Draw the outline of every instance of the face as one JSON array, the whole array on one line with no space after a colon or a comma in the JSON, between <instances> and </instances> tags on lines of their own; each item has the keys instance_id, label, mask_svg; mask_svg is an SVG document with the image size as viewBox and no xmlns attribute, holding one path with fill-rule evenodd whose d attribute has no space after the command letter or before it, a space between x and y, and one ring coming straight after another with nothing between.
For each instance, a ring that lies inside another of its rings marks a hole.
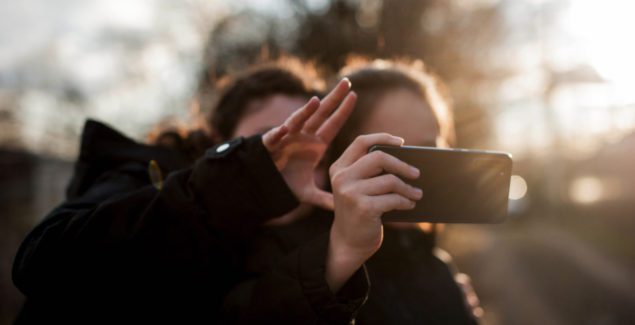
<instances>
[{"instance_id":1,"label":"face","mask_svg":"<svg viewBox=\"0 0 635 325\"><path fill-rule=\"evenodd\" d=\"M404 89L389 92L380 98L367 119L362 124L360 128L360 134L364 134L384 132L401 137L405 140L405 145L439 147L447 146L440 136L440 132L436 122L436 118L428 104L417 95L410 91ZM425 232L430 232L433 228L432 224L424 223L389 222L385 224L390 227L400 229L419 228Z\"/></svg>"},{"instance_id":2,"label":"face","mask_svg":"<svg viewBox=\"0 0 635 325\"><path fill-rule=\"evenodd\" d=\"M305 104L306 98L296 96L292 97L284 95L274 95L264 99L252 101L247 108L244 115L236 126L234 133L231 137L237 137L242 136L246 137L265 132L272 128L280 125L294 112Z\"/></svg>"},{"instance_id":3,"label":"face","mask_svg":"<svg viewBox=\"0 0 635 325\"><path fill-rule=\"evenodd\" d=\"M265 132L280 125L293 113L305 104L308 99L296 96L292 97L284 95L274 95L261 100L252 101L239 122L236 127L232 137L237 137L241 136L246 137ZM284 225L309 214L311 210L310 206L303 204L297 208L283 216L273 219L266 224L270 225ZM326 169L317 167L315 173L315 179L318 187L324 188L326 181Z\"/></svg>"},{"instance_id":4,"label":"face","mask_svg":"<svg viewBox=\"0 0 635 325\"><path fill-rule=\"evenodd\" d=\"M404 138L405 145L422 146L436 146L440 143L439 129L437 125L436 118L428 104L417 95L408 90L402 89L389 92L380 98L370 114L360 127L360 134L364 134L384 132Z\"/></svg>"}]
</instances>

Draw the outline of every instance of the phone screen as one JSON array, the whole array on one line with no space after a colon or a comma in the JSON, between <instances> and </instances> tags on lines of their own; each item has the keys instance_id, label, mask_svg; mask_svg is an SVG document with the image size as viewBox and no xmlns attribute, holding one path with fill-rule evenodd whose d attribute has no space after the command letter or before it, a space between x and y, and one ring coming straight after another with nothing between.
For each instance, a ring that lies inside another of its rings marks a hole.
<instances>
[{"instance_id":1,"label":"phone screen","mask_svg":"<svg viewBox=\"0 0 635 325\"><path fill-rule=\"evenodd\" d=\"M375 146L369 151L380 150L392 155L409 164L419 168L421 175L417 180L404 179L405 182L422 189L423 196L414 209L402 211L391 211L384 214L383 219L389 221L431 222L454 223L496 223L504 221L507 214L508 198L512 164L511 155L505 153L460 149L443 149L423 147L409 147Z\"/></svg>"}]
</instances>

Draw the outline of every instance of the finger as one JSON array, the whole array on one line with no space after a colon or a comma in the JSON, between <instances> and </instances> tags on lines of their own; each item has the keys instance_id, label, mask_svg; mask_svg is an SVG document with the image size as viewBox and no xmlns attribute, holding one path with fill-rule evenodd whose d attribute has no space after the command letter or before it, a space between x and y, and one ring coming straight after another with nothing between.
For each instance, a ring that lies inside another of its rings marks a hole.
<instances>
[{"instance_id":1,"label":"finger","mask_svg":"<svg viewBox=\"0 0 635 325\"><path fill-rule=\"evenodd\" d=\"M320 106L320 102L318 98L314 96L301 108L297 111L292 114L284 123L288 128L290 133L294 133L300 131L303 127L305 123L316 111Z\"/></svg>"},{"instance_id":2,"label":"finger","mask_svg":"<svg viewBox=\"0 0 635 325\"><path fill-rule=\"evenodd\" d=\"M281 125L267 132L262 136L262 140L265 147L271 152L284 136L288 133L289 129L286 125Z\"/></svg>"},{"instance_id":3,"label":"finger","mask_svg":"<svg viewBox=\"0 0 635 325\"><path fill-rule=\"evenodd\" d=\"M391 155L381 151L374 151L362 157L348 168L348 177L355 179L364 179L376 176L385 173L393 174L399 176L410 179L415 179L420 176L420 171L415 167L410 165Z\"/></svg>"},{"instance_id":4,"label":"finger","mask_svg":"<svg viewBox=\"0 0 635 325\"><path fill-rule=\"evenodd\" d=\"M311 134L316 132L324 122L338 106L349 92L351 85L350 81L346 78L342 79L326 97L321 100L320 108L318 110L306 123L304 131Z\"/></svg>"},{"instance_id":5,"label":"finger","mask_svg":"<svg viewBox=\"0 0 635 325\"><path fill-rule=\"evenodd\" d=\"M392 193L398 194L414 201L420 200L422 196L422 190L407 184L402 180L394 175L390 174L386 174L374 178L362 180L357 184L362 192L367 195L374 196Z\"/></svg>"},{"instance_id":6,"label":"finger","mask_svg":"<svg viewBox=\"0 0 635 325\"><path fill-rule=\"evenodd\" d=\"M340 130L350 116L354 108L357 98L357 94L351 90L348 94L344 100L338 108L318 130L316 134L319 137L326 143L330 143Z\"/></svg>"},{"instance_id":7,"label":"finger","mask_svg":"<svg viewBox=\"0 0 635 325\"><path fill-rule=\"evenodd\" d=\"M413 201L405 197L394 193L375 196L369 196L367 201L371 206L374 211L380 211L383 213L395 210L408 210L413 209L416 205L415 201Z\"/></svg>"},{"instance_id":8,"label":"finger","mask_svg":"<svg viewBox=\"0 0 635 325\"><path fill-rule=\"evenodd\" d=\"M333 211L334 209L334 201L333 194L316 188L315 191L311 194L309 199L307 203L317 206L323 209Z\"/></svg>"},{"instance_id":9,"label":"finger","mask_svg":"<svg viewBox=\"0 0 635 325\"><path fill-rule=\"evenodd\" d=\"M375 145L386 145L401 146L404 141L402 138L385 133L376 133L374 134L358 136L344 152L336 162L338 166L346 167L349 166L368 153L369 148Z\"/></svg>"}]
</instances>

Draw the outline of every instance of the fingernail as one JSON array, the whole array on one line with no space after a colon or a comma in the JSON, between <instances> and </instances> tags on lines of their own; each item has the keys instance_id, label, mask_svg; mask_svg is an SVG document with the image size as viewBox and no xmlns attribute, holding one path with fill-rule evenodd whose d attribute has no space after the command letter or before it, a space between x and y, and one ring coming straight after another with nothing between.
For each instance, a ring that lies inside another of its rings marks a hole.
<instances>
[{"instance_id":1,"label":"fingernail","mask_svg":"<svg viewBox=\"0 0 635 325\"><path fill-rule=\"evenodd\" d=\"M416 202L415 201L411 201L411 208L414 208L416 206Z\"/></svg>"},{"instance_id":2,"label":"fingernail","mask_svg":"<svg viewBox=\"0 0 635 325\"><path fill-rule=\"evenodd\" d=\"M346 77L345 76L342 80L343 82L344 80L347 84L349 88L353 85L352 84L348 78Z\"/></svg>"},{"instance_id":3,"label":"fingernail","mask_svg":"<svg viewBox=\"0 0 635 325\"><path fill-rule=\"evenodd\" d=\"M419 199L422 197L423 193L421 189L419 188L415 188L415 190L416 194Z\"/></svg>"},{"instance_id":4,"label":"fingernail","mask_svg":"<svg viewBox=\"0 0 635 325\"><path fill-rule=\"evenodd\" d=\"M413 166L410 166L412 176L417 177L419 176L420 172L420 170Z\"/></svg>"},{"instance_id":5,"label":"fingernail","mask_svg":"<svg viewBox=\"0 0 635 325\"><path fill-rule=\"evenodd\" d=\"M406 142L405 141L403 138L399 137L395 137L396 140L400 142L400 146L404 146L402 145Z\"/></svg>"}]
</instances>

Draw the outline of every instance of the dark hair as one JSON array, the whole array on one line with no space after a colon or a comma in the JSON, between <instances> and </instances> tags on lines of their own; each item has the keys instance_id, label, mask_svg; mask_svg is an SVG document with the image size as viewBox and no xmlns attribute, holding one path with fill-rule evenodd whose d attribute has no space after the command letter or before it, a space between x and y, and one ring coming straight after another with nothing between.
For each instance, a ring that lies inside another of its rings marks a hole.
<instances>
[{"instance_id":1,"label":"dark hair","mask_svg":"<svg viewBox=\"0 0 635 325\"><path fill-rule=\"evenodd\" d=\"M378 101L385 95L393 90L406 89L419 96L428 104L436 118L441 137L450 145L454 145L455 135L451 101L444 86L438 77L426 70L425 65L420 61L395 60L391 61L383 60L370 61L363 58L355 58L341 70L340 75L348 77L352 84L352 89L356 92L358 97L356 107L343 128L333 141L330 155L333 160L338 158L359 133L360 126Z\"/></svg>"},{"instance_id":2,"label":"dark hair","mask_svg":"<svg viewBox=\"0 0 635 325\"><path fill-rule=\"evenodd\" d=\"M229 139L233 134L237 125L244 116L250 103L254 101L276 95L298 96L308 98L319 93L324 87L322 79L318 78L317 72L313 65L295 58L286 56L273 61L259 62L244 71L234 73L214 81L206 74L201 79L197 99L194 104L192 112L194 122L191 126L174 119L167 119L160 122L148 136L151 143L179 150L194 160L201 156L207 148L219 142ZM207 118L200 112L208 112Z\"/></svg>"},{"instance_id":3,"label":"dark hair","mask_svg":"<svg viewBox=\"0 0 635 325\"><path fill-rule=\"evenodd\" d=\"M202 116L195 108L191 113L193 121L189 125L182 121L172 117L165 118L161 121L149 132L147 137L150 144L156 145L173 149L180 152L192 162L202 156L206 149L210 147L214 144L209 134L208 129L204 124Z\"/></svg>"},{"instance_id":4,"label":"dark hair","mask_svg":"<svg viewBox=\"0 0 635 325\"><path fill-rule=\"evenodd\" d=\"M220 141L228 140L233 134L237 125L244 116L250 103L256 100L264 99L270 96L277 95L295 96L302 97L307 99L318 93L318 89L322 87L321 83L313 66L296 59L286 57L277 61L258 64L239 74L223 79L219 82L220 95L216 103L210 110L208 121L214 139Z\"/></svg>"}]
</instances>

